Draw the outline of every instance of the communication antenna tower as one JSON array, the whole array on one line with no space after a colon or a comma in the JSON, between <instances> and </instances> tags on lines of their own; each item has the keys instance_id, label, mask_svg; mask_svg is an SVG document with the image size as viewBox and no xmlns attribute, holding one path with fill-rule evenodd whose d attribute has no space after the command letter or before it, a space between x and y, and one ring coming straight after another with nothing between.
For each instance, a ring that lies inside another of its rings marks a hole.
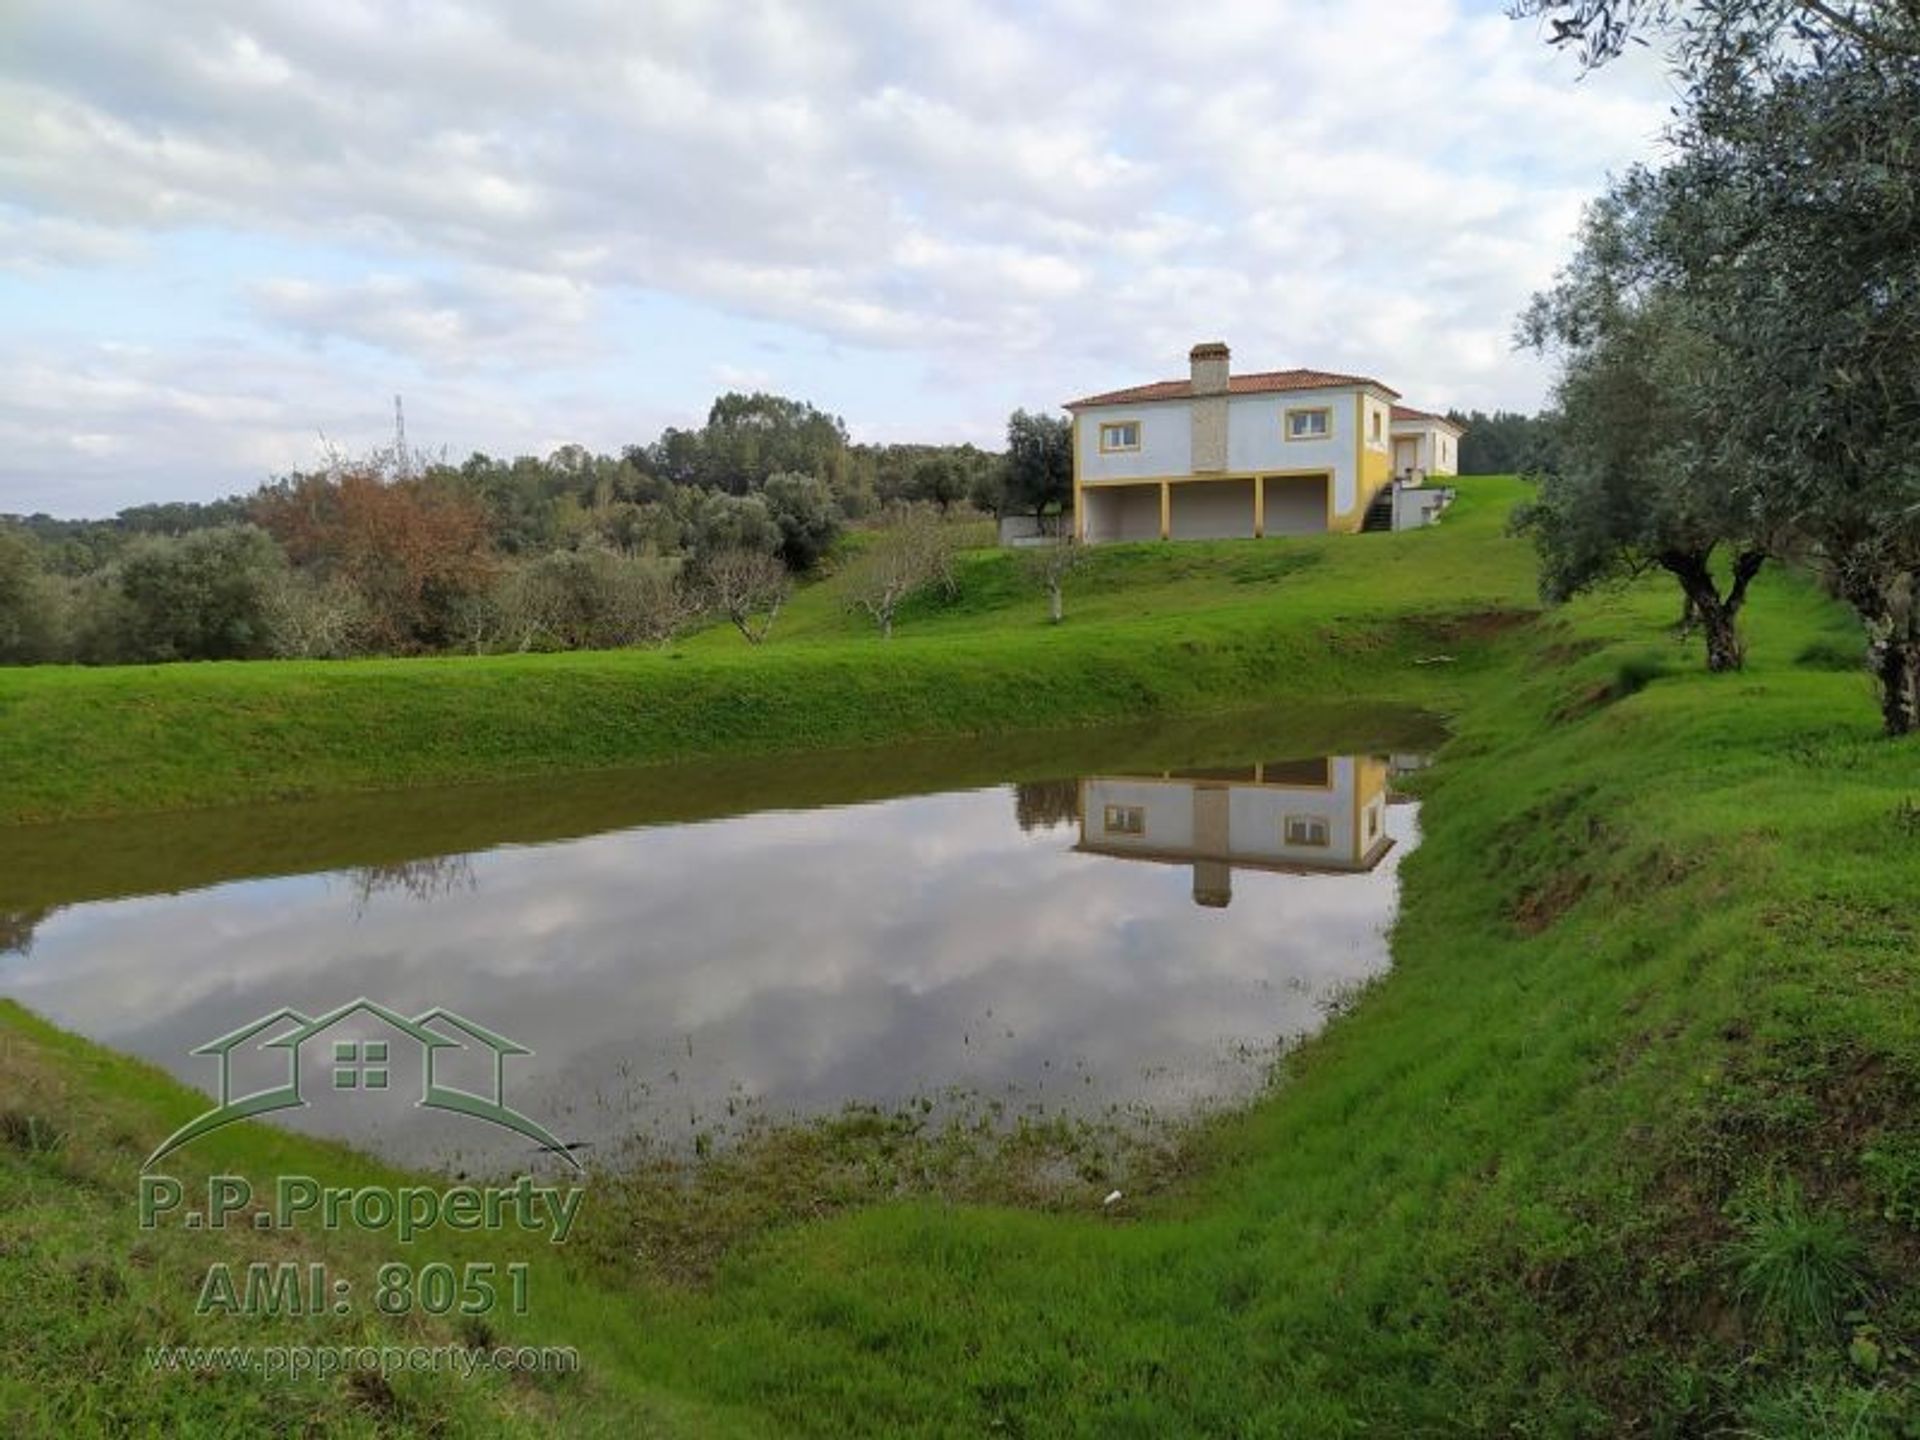
<instances>
[{"instance_id":1,"label":"communication antenna tower","mask_svg":"<svg viewBox=\"0 0 1920 1440\"><path fill-rule=\"evenodd\" d=\"M402 397L397 392L394 398L395 426L395 446L396 466L401 477L411 477L411 459L407 444Z\"/></svg>"}]
</instances>

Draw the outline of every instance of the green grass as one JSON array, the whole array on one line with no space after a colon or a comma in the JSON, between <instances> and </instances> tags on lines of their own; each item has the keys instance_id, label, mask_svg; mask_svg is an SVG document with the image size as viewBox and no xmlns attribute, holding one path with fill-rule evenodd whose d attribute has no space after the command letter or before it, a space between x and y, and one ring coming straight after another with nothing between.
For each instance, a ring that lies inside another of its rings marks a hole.
<instances>
[{"instance_id":1,"label":"green grass","mask_svg":"<svg viewBox=\"0 0 1920 1440\"><path fill-rule=\"evenodd\" d=\"M1754 593L1746 671L1714 678L1667 635L1675 601L1658 584L1612 592L1516 628L1460 618L1523 603L1527 557L1499 532L1511 486L1491 485L1435 533L1298 546L1318 558L1263 581L1233 577L1268 560L1244 546L1114 552L1140 589L1086 596L1057 634L991 567L887 650L850 629L825 587L798 600L787 642L751 656L704 636L678 661L653 656L282 672L30 677L8 693L34 716L35 748L67 729L56 696L147 695L166 722L195 695L369 684L413 722L440 672L491 696L513 675L648 688L645 754L667 754L676 731L658 718L709 696L725 747L877 737L840 712L806 718L828 681L880 686L906 731L971 728L957 697L1055 721L1288 692L1338 699L1364 689L1447 707L1455 732L1421 787L1424 843L1405 859L1392 971L1287 1064L1274 1092L1143 1159L1079 1148L1075 1137L1023 1137L1003 1156L881 1116L773 1134L709 1171L601 1177L579 1243L542 1269L529 1334L583 1347L585 1374L548 1386L402 1386L391 1399L320 1386L272 1397L233 1381L164 1384L130 1375L127 1350L157 1326L189 1331L185 1279L204 1246L130 1253L128 1201L142 1145L200 1104L160 1075L0 1010L0 1094L59 1133L57 1144L0 1145L0 1291L27 1298L0 1313L0 1409L53 1432L78 1405L93 1426L240 1433L272 1403L291 1429L824 1435L1915 1434L1920 1260L1915 1115L1920 1113L1919 750L1883 740L1864 678L1832 667L1847 622L1805 581L1769 572ZM182 1154L259 1174L301 1164L350 1173L370 1162L255 1126ZM159 780L102 781L85 761L20 810L86 809L173 795ZM1074 1157L1074 1183L1029 1196L1020 1181L1020 1146ZM211 753L197 772L240 794L240 772ZM738 724L721 719L730 682L747 694ZM378 780L415 781L435 773L425 758ZM1121 1206L1097 1199L1126 1165ZM503 717L495 753L523 753Z\"/></svg>"},{"instance_id":2,"label":"green grass","mask_svg":"<svg viewBox=\"0 0 1920 1440\"><path fill-rule=\"evenodd\" d=\"M1475 483L1443 532L1103 549L1071 587L1067 624L1048 626L1043 595L1018 579L1015 557L986 551L962 555L957 593L918 600L889 643L847 610L837 578L802 590L765 646L751 648L728 627L713 627L671 651L338 662L267 662L0 671L0 823L148 811L624 766L704 755L740 755L1123 720L1280 700L1445 700L1458 686L1450 667L1414 665L1446 644L1436 614L1531 605L1531 576L1523 549L1498 537L1514 482Z\"/></svg>"}]
</instances>

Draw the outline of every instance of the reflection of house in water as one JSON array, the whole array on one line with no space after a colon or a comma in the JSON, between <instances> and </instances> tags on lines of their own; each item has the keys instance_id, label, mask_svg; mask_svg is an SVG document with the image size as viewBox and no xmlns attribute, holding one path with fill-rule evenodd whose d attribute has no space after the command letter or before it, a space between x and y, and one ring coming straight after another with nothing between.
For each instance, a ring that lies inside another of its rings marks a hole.
<instances>
[{"instance_id":1,"label":"reflection of house in water","mask_svg":"<svg viewBox=\"0 0 1920 1440\"><path fill-rule=\"evenodd\" d=\"M1230 904L1234 868L1290 873L1360 873L1372 870L1392 846L1385 829L1389 768L1387 761L1370 756L1336 756L1307 761L1280 761L1228 769L1170 772L1158 777L1088 777L1081 782L1080 851L1192 866L1194 902L1212 908Z\"/></svg>"}]
</instances>

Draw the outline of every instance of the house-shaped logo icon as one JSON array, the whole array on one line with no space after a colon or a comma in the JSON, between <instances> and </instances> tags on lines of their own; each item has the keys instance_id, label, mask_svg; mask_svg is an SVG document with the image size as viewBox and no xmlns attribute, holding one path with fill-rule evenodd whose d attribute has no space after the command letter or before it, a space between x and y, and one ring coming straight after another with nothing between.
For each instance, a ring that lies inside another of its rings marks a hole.
<instances>
[{"instance_id":1,"label":"house-shaped logo icon","mask_svg":"<svg viewBox=\"0 0 1920 1440\"><path fill-rule=\"evenodd\" d=\"M331 1087L341 1092L382 1092L397 1089L396 1076L403 1062L418 1053L419 1107L442 1110L482 1120L519 1134L582 1170L573 1150L535 1121L505 1104L506 1059L535 1053L528 1048L439 1006L411 1019L363 997L314 1018L284 1006L191 1051L219 1062L219 1104L170 1135L145 1162L144 1171L192 1140L236 1122L309 1104L301 1094L301 1056L309 1044L329 1046ZM284 1054L285 1080L236 1097L233 1071L236 1051L272 1031L272 1038L258 1042L259 1051ZM490 1094L463 1089L442 1081L436 1063L445 1052L473 1049L492 1054ZM348 1019L374 1022L388 1034L382 1039L324 1039L327 1033Z\"/></svg>"}]
</instances>

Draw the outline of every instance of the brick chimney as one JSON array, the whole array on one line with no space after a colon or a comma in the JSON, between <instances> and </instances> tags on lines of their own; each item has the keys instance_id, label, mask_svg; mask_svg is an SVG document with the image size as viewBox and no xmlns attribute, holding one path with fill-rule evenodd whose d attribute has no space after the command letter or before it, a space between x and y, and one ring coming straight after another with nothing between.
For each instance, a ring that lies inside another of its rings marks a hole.
<instances>
[{"instance_id":1,"label":"brick chimney","mask_svg":"<svg viewBox=\"0 0 1920 1440\"><path fill-rule=\"evenodd\" d=\"M1229 347L1220 341L1194 345L1190 353L1191 379L1191 470L1195 473L1219 472L1227 468L1228 438Z\"/></svg>"},{"instance_id":2,"label":"brick chimney","mask_svg":"<svg viewBox=\"0 0 1920 1440\"><path fill-rule=\"evenodd\" d=\"M1205 342L1194 346L1190 352L1191 388L1194 396L1226 393L1229 388L1229 371L1230 349L1224 342Z\"/></svg>"}]
</instances>

